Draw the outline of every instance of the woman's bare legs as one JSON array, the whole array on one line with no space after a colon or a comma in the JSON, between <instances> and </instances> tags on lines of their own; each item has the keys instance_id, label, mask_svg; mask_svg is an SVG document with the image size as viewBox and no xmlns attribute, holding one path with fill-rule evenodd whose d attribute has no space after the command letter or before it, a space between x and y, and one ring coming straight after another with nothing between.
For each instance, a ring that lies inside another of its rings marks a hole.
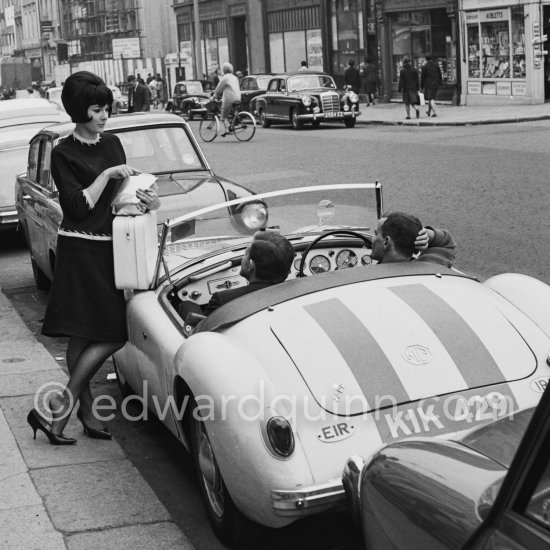
<instances>
[{"instance_id":1,"label":"woman's bare legs","mask_svg":"<svg viewBox=\"0 0 550 550\"><path fill-rule=\"evenodd\" d=\"M63 396L54 397L50 402L50 406L54 419L52 423L52 433L61 434L70 416L69 407L73 406L79 398L85 420L90 422L90 427L96 428L97 423L92 414L92 407L93 399L89 385L90 380L99 369L106 359L123 346L124 342L117 343L92 341L76 337L71 337L67 350L67 362L69 370L69 378Z\"/></svg>"}]
</instances>

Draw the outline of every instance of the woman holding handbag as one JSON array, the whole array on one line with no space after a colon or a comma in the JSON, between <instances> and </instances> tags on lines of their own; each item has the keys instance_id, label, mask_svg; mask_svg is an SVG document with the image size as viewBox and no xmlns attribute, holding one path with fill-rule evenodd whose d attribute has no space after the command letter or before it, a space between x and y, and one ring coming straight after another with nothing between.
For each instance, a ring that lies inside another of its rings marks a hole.
<instances>
[{"instance_id":1,"label":"woman holding handbag","mask_svg":"<svg viewBox=\"0 0 550 550\"><path fill-rule=\"evenodd\" d=\"M410 119L410 106L412 105L416 112L416 118L418 119L420 115L420 112L416 105L418 100L418 94L420 87L420 81L418 71L412 66L409 58L405 57L403 60L403 67L400 72L399 80L398 91L402 91L403 99L407 114L406 119Z\"/></svg>"},{"instance_id":2,"label":"woman holding handbag","mask_svg":"<svg viewBox=\"0 0 550 550\"><path fill-rule=\"evenodd\" d=\"M98 76L86 71L80 71L69 76L65 82L61 98L66 111L76 125L73 133L58 144L51 153L51 172L58 190L63 217L58 233L56 264L42 331L46 336L69 336L69 341L66 355L69 377L65 390L51 399L49 405L52 416L51 424L33 408L27 418L36 438L36 430L43 431L51 443L57 445L75 444L76 440L62 434L77 399L80 405L77 414L87 436L98 439L111 439L111 435L94 415L90 381L105 360L123 346L127 340L124 292L115 288L112 237L113 214L111 203L123 178L140 173L126 163L125 153L117 136L104 132L113 101L112 92ZM158 208L161 204L154 190L137 191L142 211Z\"/></svg>"}]
</instances>

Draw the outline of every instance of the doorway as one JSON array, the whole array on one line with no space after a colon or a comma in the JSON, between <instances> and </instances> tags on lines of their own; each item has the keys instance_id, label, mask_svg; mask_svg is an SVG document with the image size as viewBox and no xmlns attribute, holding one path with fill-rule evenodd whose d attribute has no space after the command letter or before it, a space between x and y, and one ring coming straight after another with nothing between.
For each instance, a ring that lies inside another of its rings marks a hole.
<instances>
[{"instance_id":1,"label":"doorway","mask_svg":"<svg viewBox=\"0 0 550 550\"><path fill-rule=\"evenodd\" d=\"M233 59L232 63L234 67L234 71L240 71L244 73L245 70L248 71L247 33L246 28L246 16L231 17L232 27L232 38L233 42L232 46Z\"/></svg>"}]
</instances>

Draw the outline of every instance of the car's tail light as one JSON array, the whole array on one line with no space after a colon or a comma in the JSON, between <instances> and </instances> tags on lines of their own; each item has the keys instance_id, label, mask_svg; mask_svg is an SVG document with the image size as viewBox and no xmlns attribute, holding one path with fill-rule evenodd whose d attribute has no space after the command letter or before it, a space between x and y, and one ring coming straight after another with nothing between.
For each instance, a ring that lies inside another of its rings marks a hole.
<instances>
[{"instance_id":1,"label":"car's tail light","mask_svg":"<svg viewBox=\"0 0 550 550\"><path fill-rule=\"evenodd\" d=\"M290 423L285 418L278 416L270 418L267 424L267 433L271 446L277 455L286 458L293 453L295 445L294 437Z\"/></svg>"},{"instance_id":2,"label":"car's tail light","mask_svg":"<svg viewBox=\"0 0 550 550\"><path fill-rule=\"evenodd\" d=\"M242 209L240 213L241 221L246 228L250 230L257 230L266 226L268 217L267 206L261 202L256 202L254 203L246 204Z\"/></svg>"}]
</instances>

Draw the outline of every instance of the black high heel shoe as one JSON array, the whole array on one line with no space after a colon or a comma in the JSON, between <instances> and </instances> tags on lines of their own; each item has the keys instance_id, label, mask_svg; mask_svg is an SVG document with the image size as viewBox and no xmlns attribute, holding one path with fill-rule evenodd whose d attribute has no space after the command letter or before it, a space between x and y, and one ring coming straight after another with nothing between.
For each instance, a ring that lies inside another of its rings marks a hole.
<instances>
[{"instance_id":1,"label":"black high heel shoe","mask_svg":"<svg viewBox=\"0 0 550 550\"><path fill-rule=\"evenodd\" d=\"M113 435L106 429L101 430L97 430L88 426L85 422L82 414L79 408L76 415L79 420L82 424L84 433L89 437L94 439L111 440Z\"/></svg>"},{"instance_id":2,"label":"black high heel shoe","mask_svg":"<svg viewBox=\"0 0 550 550\"><path fill-rule=\"evenodd\" d=\"M34 409L32 409L27 416L27 421L33 430L34 434L34 439L36 439L36 432L39 430L43 431L48 438L51 444L56 445L70 445L74 444L78 441L73 438L67 437L62 434L56 434L52 432L50 427L45 419Z\"/></svg>"}]
</instances>

